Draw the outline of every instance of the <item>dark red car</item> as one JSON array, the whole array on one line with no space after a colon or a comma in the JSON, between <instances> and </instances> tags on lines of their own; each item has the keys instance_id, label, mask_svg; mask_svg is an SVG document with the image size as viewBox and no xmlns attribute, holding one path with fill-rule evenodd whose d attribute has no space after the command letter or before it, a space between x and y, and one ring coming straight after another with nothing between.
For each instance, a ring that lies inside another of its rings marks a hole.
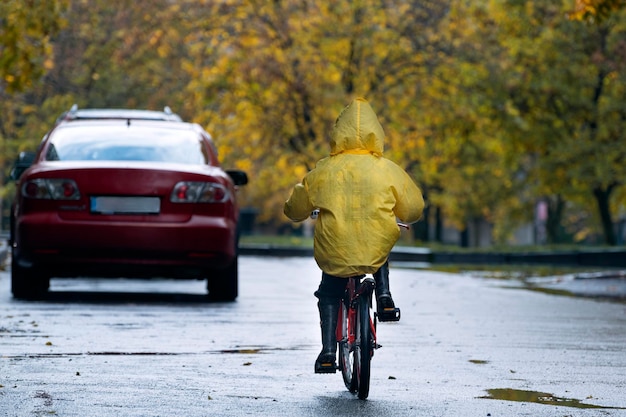
<instances>
[{"instance_id":1,"label":"dark red car","mask_svg":"<svg viewBox=\"0 0 626 417\"><path fill-rule=\"evenodd\" d=\"M233 301L238 295L238 271L237 266L238 224L237 187L248 183L247 175L241 171L224 171L220 165L215 147L209 134L198 125L184 122L167 108L164 112L133 110L79 109L75 106L60 118L55 126L43 139L36 153L22 153L12 176L19 179L16 200L11 215L12 293L17 298L36 298L46 294L52 277L164 277L206 279L209 297L216 300Z\"/></svg>"}]
</instances>

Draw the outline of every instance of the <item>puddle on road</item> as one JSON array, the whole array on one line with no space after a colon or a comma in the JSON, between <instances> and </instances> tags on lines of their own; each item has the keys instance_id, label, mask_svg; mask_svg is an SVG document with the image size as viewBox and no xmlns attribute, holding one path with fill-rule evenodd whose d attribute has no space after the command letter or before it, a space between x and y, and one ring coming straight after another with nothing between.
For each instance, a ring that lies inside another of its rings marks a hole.
<instances>
[{"instance_id":1,"label":"puddle on road","mask_svg":"<svg viewBox=\"0 0 626 417\"><path fill-rule=\"evenodd\" d=\"M505 389L491 389L487 390L488 396L477 397L483 399L491 399L511 401L536 403L541 404L576 408L587 409L626 409L622 407L616 407L602 406L584 403L579 400L575 399L564 398L556 397L552 394L532 391L519 390L507 388Z\"/></svg>"},{"instance_id":2,"label":"puddle on road","mask_svg":"<svg viewBox=\"0 0 626 417\"><path fill-rule=\"evenodd\" d=\"M189 355L218 354L260 354L277 351L296 350L300 350L304 348L297 346L289 348L267 347L239 347L231 349L227 349L211 351L187 352L166 352L144 351L91 351L80 353L45 353L17 355L0 355L0 358L21 360L28 359L61 358L75 356L166 356Z\"/></svg>"},{"instance_id":3,"label":"puddle on road","mask_svg":"<svg viewBox=\"0 0 626 417\"><path fill-rule=\"evenodd\" d=\"M251 349L253 348L249 348L247 349L231 349L221 350L220 353L231 354L256 354L261 352L261 349L257 348Z\"/></svg>"},{"instance_id":4,"label":"puddle on road","mask_svg":"<svg viewBox=\"0 0 626 417\"><path fill-rule=\"evenodd\" d=\"M251 347L238 347L231 349L225 349L217 351L217 353L226 354L256 354L272 352L277 351L294 351L304 349L300 346L288 347L281 347L259 346L253 346Z\"/></svg>"},{"instance_id":5,"label":"puddle on road","mask_svg":"<svg viewBox=\"0 0 626 417\"><path fill-rule=\"evenodd\" d=\"M159 352L128 352L106 351L100 352L87 352L86 355L93 356L175 356L181 353Z\"/></svg>"}]
</instances>

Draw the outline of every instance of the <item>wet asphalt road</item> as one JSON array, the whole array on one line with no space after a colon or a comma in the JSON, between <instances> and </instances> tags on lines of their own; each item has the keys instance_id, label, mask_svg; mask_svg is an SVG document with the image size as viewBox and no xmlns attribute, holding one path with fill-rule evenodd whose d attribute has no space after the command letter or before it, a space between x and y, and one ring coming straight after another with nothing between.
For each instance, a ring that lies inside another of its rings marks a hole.
<instances>
[{"instance_id":1,"label":"wet asphalt road","mask_svg":"<svg viewBox=\"0 0 626 417\"><path fill-rule=\"evenodd\" d=\"M562 278L542 283L545 287L557 286L558 291L530 291L520 282L392 267L392 292L402 311L402 321L378 326L380 348L373 357L371 394L367 401L359 400L345 390L340 375L314 375L311 369L319 348L318 318L313 295L320 273L311 258L240 258L240 297L236 303L207 303L203 281L138 280L52 280L52 293L48 301L28 302L11 299L8 271L0 272L0 416L354 416L534 416L626 416L626 303L566 296L561 290L576 281ZM611 284L606 291L617 292Z\"/></svg>"}]
</instances>

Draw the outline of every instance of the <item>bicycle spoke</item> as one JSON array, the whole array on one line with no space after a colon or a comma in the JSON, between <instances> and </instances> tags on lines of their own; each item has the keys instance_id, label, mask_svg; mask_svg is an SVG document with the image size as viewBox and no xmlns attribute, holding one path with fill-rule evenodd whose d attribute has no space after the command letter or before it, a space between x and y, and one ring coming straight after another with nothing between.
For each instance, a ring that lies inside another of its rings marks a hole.
<instances>
[{"instance_id":1,"label":"bicycle spoke","mask_svg":"<svg viewBox=\"0 0 626 417\"><path fill-rule=\"evenodd\" d=\"M341 368L343 380L348 390L353 393L356 392L357 386L357 379L354 374L354 344L350 340L354 338L350 334L355 329L353 321L354 315L350 316L348 309L343 302L339 315L338 326L340 330L338 333L339 347L339 365Z\"/></svg>"}]
</instances>

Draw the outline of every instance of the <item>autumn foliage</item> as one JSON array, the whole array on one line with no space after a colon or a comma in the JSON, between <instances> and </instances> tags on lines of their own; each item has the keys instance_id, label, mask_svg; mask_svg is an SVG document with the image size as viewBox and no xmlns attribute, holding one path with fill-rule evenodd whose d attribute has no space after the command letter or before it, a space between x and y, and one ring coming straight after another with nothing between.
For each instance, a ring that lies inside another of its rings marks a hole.
<instances>
[{"instance_id":1,"label":"autumn foliage","mask_svg":"<svg viewBox=\"0 0 626 417\"><path fill-rule=\"evenodd\" d=\"M287 223L280 210L292 186L329 151L329 131L340 109L356 96L366 97L379 115L387 136L385 155L407 169L423 190L428 202L426 222L463 228L481 219L492 225L493 242L510 242L516 227L535 220L535 207L540 200L548 206L548 242L581 241L600 235L608 244L617 244L626 215L626 137L626 11L621 0L503 0L486 2L402 0L359 0L343 2L320 0L134 0L58 0L40 1L5 0L0 6L0 158L5 176L18 150L33 149L55 118L76 102L81 107L126 107L159 109L168 105L185 119L199 123L213 135L225 166L247 170L252 182L241 194L242 204L259 210L259 222L276 227ZM423 240L441 240L438 226L415 236Z\"/></svg>"}]
</instances>

